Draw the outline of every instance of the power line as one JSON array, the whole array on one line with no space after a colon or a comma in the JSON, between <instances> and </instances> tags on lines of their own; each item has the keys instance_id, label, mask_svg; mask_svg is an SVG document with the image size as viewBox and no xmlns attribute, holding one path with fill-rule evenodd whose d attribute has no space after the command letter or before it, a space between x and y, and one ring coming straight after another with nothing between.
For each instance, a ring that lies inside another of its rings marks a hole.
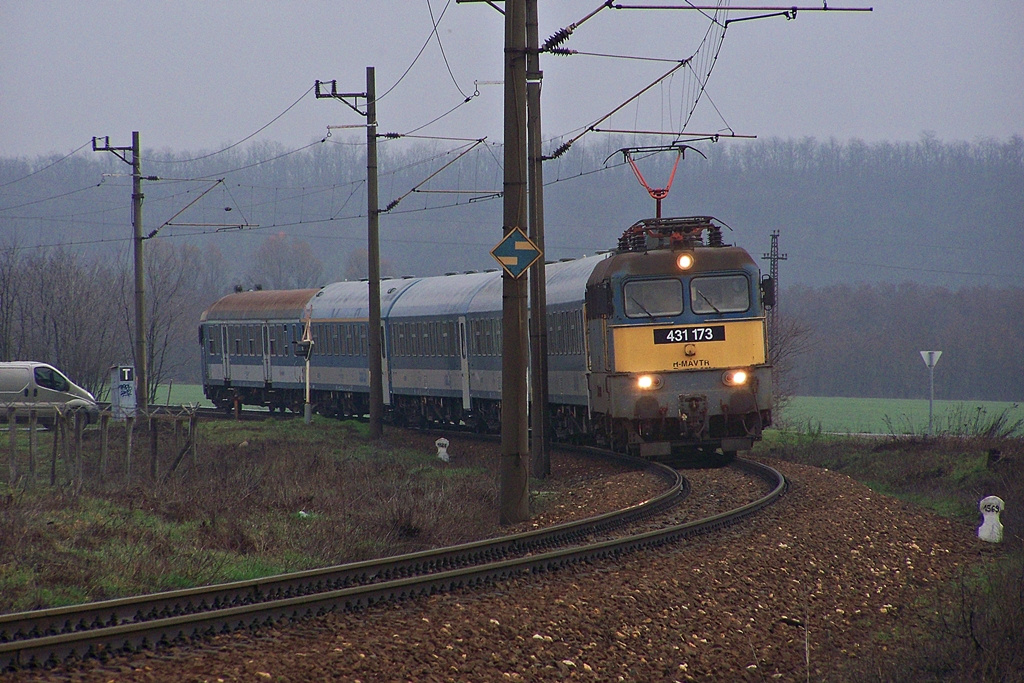
<instances>
[{"instance_id":1,"label":"power line","mask_svg":"<svg viewBox=\"0 0 1024 683\"><path fill-rule=\"evenodd\" d=\"M430 0L426 0L426 4L431 17L433 26L432 35L436 38L441 55L449 75L453 83L461 95L465 98L469 99L457 82L453 74L442 44L440 36L437 29L441 19L452 1L448 0L443 11L436 21L434 21L433 13Z\"/></svg>"},{"instance_id":2,"label":"power line","mask_svg":"<svg viewBox=\"0 0 1024 683\"><path fill-rule=\"evenodd\" d=\"M236 142L231 144L224 148L215 152L188 159L174 160L166 160L152 159L147 156L146 160L151 163L163 163L167 164L180 163L185 163L197 161L215 156L231 149L241 144L254 137L280 119L299 103L313 88L308 89L296 100L283 111L266 124L247 136Z\"/></svg>"},{"instance_id":3,"label":"power line","mask_svg":"<svg viewBox=\"0 0 1024 683\"><path fill-rule=\"evenodd\" d=\"M6 187L22 181L26 179L34 176L64 161L91 144L91 140L90 140L66 155L39 169L19 178L0 184L0 188Z\"/></svg>"},{"instance_id":4,"label":"power line","mask_svg":"<svg viewBox=\"0 0 1024 683\"><path fill-rule=\"evenodd\" d=\"M91 189L98 187L103 184L102 182L96 184L70 191L61 194L27 202L21 204L4 207L0 207L0 211L6 211L15 209L47 202L73 195Z\"/></svg>"}]
</instances>

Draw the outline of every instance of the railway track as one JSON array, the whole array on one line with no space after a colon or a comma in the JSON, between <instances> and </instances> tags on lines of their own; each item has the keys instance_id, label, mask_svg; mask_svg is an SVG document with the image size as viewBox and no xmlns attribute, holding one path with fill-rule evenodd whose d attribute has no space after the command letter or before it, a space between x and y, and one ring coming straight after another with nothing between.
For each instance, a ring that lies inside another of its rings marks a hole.
<instances>
[{"instance_id":1,"label":"railway track","mask_svg":"<svg viewBox=\"0 0 1024 683\"><path fill-rule=\"evenodd\" d=\"M770 467L740 459L733 466L765 481L771 492L752 502L709 518L680 523L662 521L649 524L642 530L623 531L628 525L642 525L677 505L690 493L688 484L678 471L653 463L643 463L666 481L666 492L643 503L604 515L529 532L417 553L234 583L0 616L0 671L52 666L77 658L108 656L166 644L184 643L194 638L325 614L330 611L357 609L380 603L489 583L522 574L546 572L577 563L598 560L653 547L734 524L775 501L786 489L785 477ZM595 456L622 460L628 457L590 449Z\"/></svg>"}]
</instances>

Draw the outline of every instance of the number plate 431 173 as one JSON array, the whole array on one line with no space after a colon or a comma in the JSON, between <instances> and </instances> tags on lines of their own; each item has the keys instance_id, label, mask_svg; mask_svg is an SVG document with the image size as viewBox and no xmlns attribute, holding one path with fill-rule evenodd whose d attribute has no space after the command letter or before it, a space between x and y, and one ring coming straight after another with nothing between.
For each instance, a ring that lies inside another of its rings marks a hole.
<instances>
[{"instance_id":1,"label":"number plate 431 173","mask_svg":"<svg viewBox=\"0 0 1024 683\"><path fill-rule=\"evenodd\" d=\"M710 326L696 326L665 328L653 330L654 344L665 344L721 341L725 341L725 325L712 325Z\"/></svg>"}]
</instances>

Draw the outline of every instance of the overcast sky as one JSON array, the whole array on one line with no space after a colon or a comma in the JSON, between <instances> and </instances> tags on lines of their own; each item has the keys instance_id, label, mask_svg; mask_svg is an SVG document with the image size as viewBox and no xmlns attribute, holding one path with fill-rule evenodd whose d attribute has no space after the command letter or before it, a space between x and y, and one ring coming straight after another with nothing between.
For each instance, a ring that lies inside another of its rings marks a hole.
<instances>
[{"instance_id":1,"label":"overcast sky","mask_svg":"<svg viewBox=\"0 0 1024 683\"><path fill-rule=\"evenodd\" d=\"M488 4L433 0L357 0L256 3L249 0L205 2L0 0L0 156L66 153L106 134L112 145L130 145L132 130L139 130L144 149L213 150L248 136L281 116L254 138L298 147L324 136L328 125L358 124L360 117L340 103L316 99L310 91L315 80L338 79L340 91L364 91L366 66L376 67L380 131L406 132L419 128L479 92L455 112L420 130L419 134L501 139L503 18ZM730 24L704 98L687 128L695 132L733 131L743 135L913 141L927 131L946 141L1024 134L1024 4L1020 0L907 2L845 0L835 6L875 7L872 13L800 12L795 20L773 18ZM663 62L544 55L544 138L567 134L602 117L672 66ZM678 59L694 54L707 28L707 20L696 11L604 10L578 28L565 47L587 52ZM606 128L666 130L677 126L692 90L685 69L621 111ZM542 39L600 7L600 0L540 0ZM431 40L432 14L439 21L438 40ZM733 10L731 18L752 14Z\"/></svg>"}]
</instances>

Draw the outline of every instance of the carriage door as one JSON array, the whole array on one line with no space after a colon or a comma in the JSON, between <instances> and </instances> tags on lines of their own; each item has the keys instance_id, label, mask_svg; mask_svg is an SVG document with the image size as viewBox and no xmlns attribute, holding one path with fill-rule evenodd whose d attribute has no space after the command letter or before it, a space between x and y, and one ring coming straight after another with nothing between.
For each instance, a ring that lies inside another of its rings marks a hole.
<instances>
[{"instance_id":1,"label":"carriage door","mask_svg":"<svg viewBox=\"0 0 1024 683\"><path fill-rule=\"evenodd\" d=\"M269 325L265 323L261 327L262 345L263 357L264 381L269 385L272 381L271 353L272 349L271 342L271 331Z\"/></svg>"},{"instance_id":2,"label":"carriage door","mask_svg":"<svg viewBox=\"0 0 1024 683\"><path fill-rule=\"evenodd\" d=\"M230 335L229 331L230 325L226 324L220 326L222 344L221 345L222 356L223 376L224 382L229 382L231 377L230 366Z\"/></svg>"},{"instance_id":3,"label":"carriage door","mask_svg":"<svg viewBox=\"0 0 1024 683\"><path fill-rule=\"evenodd\" d=\"M382 383L383 405L391 405L390 388L390 377L388 355L388 340L385 327L382 321L380 331L381 364L382 376Z\"/></svg>"},{"instance_id":4,"label":"carriage door","mask_svg":"<svg viewBox=\"0 0 1024 683\"><path fill-rule=\"evenodd\" d=\"M458 320L458 340L461 369L461 382L463 405L463 409L467 411L471 409L470 389L470 380L466 326L466 317L460 316Z\"/></svg>"}]
</instances>

